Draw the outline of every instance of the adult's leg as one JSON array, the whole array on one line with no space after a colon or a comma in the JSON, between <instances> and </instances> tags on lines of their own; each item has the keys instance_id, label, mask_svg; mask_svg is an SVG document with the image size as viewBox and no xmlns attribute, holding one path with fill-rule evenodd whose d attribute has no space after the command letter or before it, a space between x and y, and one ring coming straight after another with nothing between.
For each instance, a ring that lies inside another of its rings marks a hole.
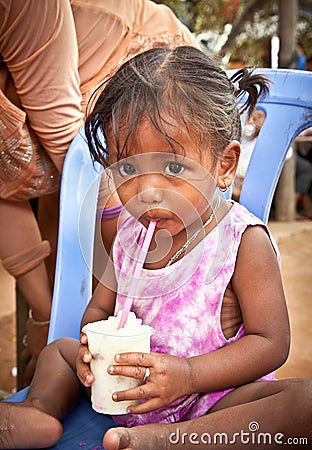
<instances>
[{"instance_id":1,"label":"adult's leg","mask_svg":"<svg viewBox=\"0 0 312 450\"><path fill-rule=\"evenodd\" d=\"M51 249L50 255L46 258L45 263L47 271L51 293L53 291L55 270L56 258L58 235L59 213L59 191L55 192L55 193L45 196L38 198L38 221L41 234L43 239L49 241Z\"/></svg>"},{"instance_id":2,"label":"adult's leg","mask_svg":"<svg viewBox=\"0 0 312 450\"><path fill-rule=\"evenodd\" d=\"M45 264L45 258L50 254L50 249L49 242L42 240L38 224L29 202L16 202L0 199L0 256L4 267L16 280L17 284L32 312L34 320L41 322L48 321L50 317L52 298L48 277ZM37 326L32 319L27 322L28 345L23 356L26 364L25 379L25 383L29 385L39 353L46 344L48 331L48 326Z\"/></svg>"},{"instance_id":3,"label":"adult's leg","mask_svg":"<svg viewBox=\"0 0 312 450\"><path fill-rule=\"evenodd\" d=\"M42 239L38 225L29 202L15 202L0 199L0 254L4 267L8 270L10 274L16 278L17 283L27 302L32 309L34 317L39 321L49 320L51 307L51 292L49 286L44 260L50 251L48 245L41 247Z\"/></svg>"},{"instance_id":4,"label":"adult's leg","mask_svg":"<svg viewBox=\"0 0 312 450\"><path fill-rule=\"evenodd\" d=\"M158 424L135 427L131 429L115 428L108 430L102 442L106 450L124 449L129 450L148 450L189 449L193 448L202 449L212 448L220 450L231 448L236 449L249 448L262 449L266 445L271 449L280 449L282 444L293 442L297 449L307 449L312 442L311 425L312 397L312 379L297 379L254 383L241 387L232 392L219 401L207 415L190 421L172 424Z\"/></svg>"},{"instance_id":5,"label":"adult's leg","mask_svg":"<svg viewBox=\"0 0 312 450\"><path fill-rule=\"evenodd\" d=\"M310 191L312 184L312 165L310 161L297 154L296 161L296 202L297 210L302 213L303 217L307 218L312 219L312 204L310 196Z\"/></svg>"},{"instance_id":6,"label":"adult's leg","mask_svg":"<svg viewBox=\"0 0 312 450\"><path fill-rule=\"evenodd\" d=\"M23 448L44 448L55 444L62 436L62 426L60 422L76 404L80 393L80 386L75 369L75 363L79 342L72 339L61 339L45 347L39 357L36 369L26 400L19 403L0 402L0 449Z\"/></svg>"}]
</instances>

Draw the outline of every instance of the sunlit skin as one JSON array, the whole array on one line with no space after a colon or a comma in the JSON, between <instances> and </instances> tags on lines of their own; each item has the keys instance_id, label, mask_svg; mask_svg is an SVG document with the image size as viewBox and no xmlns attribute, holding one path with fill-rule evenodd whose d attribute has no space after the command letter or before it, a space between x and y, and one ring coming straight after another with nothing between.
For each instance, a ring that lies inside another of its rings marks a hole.
<instances>
[{"instance_id":1,"label":"sunlit skin","mask_svg":"<svg viewBox=\"0 0 312 450\"><path fill-rule=\"evenodd\" d=\"M157 222L156 229L157 243L153 240L150 249L158 248L160 253L162 246L169 248L166 239L172 236L173 240L168 258L179 249L189 237L203 225L217 205L218 201L215 192L217 185L223 186L219 179L226 176L226 182L231 183L240 149L238 142L233 142L229 145L224 157L217 161L208 147L203 148L198 145L195 137L180 132L178 126L167 126L168 132L178 143L173 150L169 142L148 122L144 121L138 128L134 142L123 159L117 162L117 153L113 136L107 133L107 141L112 164L111 168L119 198L131 214L147 227L151 219ZM219 213L219 218L227 212L227 203L222 202ZM153 268L163 267L164 260L159 259L155 265L146 267ZM227 167L228 173L224 174L224 166L230 164L234 167ZM216 225L215 221L207 228L206 232L210 230Z\"/></svg>"}]
</instances>

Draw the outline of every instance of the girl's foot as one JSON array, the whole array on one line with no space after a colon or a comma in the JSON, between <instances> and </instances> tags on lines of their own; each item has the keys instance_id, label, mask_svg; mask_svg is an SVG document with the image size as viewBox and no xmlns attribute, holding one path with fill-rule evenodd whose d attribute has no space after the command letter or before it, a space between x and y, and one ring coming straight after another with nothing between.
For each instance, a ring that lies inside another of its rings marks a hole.
<instances>
[{"instance_id":1,"label":"girl's foot","mask_svg":"<svg viewBox=\"0 0 312 450\"><path fill-rule=\"evenodd\" d=\"M12 449L21 448L25 449L46 448L56 444L61 437L63 432L62 424L56 419L32 406L21 403L6 403L0 403L0 449Z\"/></svg>"},{"instance_id":2,"label":"girl's foot","mask_svg":"<svg viewBox=\"0 0 312 450\"><path fill-rule=\"evenodd\" d=\"M168 448L169 442L168 438L169 436L169 429L168 425L156 424L150 425L138 426L130 429L124 428L111 428L106 433L103 440L103 447L107 450L164 450Z\"/></svg>"}]
</instances>

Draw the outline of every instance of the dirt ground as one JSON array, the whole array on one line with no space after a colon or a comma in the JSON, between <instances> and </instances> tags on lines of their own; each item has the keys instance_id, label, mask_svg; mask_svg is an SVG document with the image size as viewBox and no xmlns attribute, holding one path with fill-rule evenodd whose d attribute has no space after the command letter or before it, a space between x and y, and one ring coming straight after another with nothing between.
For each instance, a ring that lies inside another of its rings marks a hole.
<instances>
[{"instance_id":1,"label":"dirt ground","mask_svg":"<svg viewBox=\"0 0 312 450\"><path fill-rule=\"evenodd\" d=\"M277 378L312 377L312 230L283 239L279 244L282 260L282 272L283 280L289 312L291 328L291 345L289 358L285 364L277 372Z\"/></svg>"},{"instance_id":2,"label":"dirt ground","mask_svg":"<svg viewBox=\"0 0 312 450\"><path fill-rule=\"evenodd\" d=\"M6 394L4 393L9 393L14 392L16 385L16 378L12 376L12 370L16 364L15 357L16 359L15 340L15 319L14 314L10 314L5 316L0 319L0 398ZM1 395L1 390L3 392Z\"/></svg>"},{"instance_id":3,"label":"dirt ground","mask_svg":"<svg viewBox=\"0 0 312 450\"><path fill-rule=\"evenodd\" d=\"M270 228L278 244L282 259L282 273L289 311L292 335L290 355L286 363L277 372L277 378L312 377L312 258L312 221L301 224L297 222L287 223L271 223ZM13 392L16 386L16 379L12 374L12 370L16 366L15 335L15 318L13 301L8 303L3 275L0 274L0 397ZM8 289L12 292L12 283Z\"/></svg>"}]
</instances>

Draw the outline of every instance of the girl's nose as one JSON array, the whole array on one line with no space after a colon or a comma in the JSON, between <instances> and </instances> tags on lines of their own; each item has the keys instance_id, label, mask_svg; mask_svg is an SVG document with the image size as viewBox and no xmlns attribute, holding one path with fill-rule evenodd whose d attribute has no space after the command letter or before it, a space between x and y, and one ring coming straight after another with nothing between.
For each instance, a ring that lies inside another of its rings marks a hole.
<instances>
[{"instance_id":1,"label":"girl's nose","mask_svg":"<svg viewBox=\"0 0 312 450\"><path fill-rule=\"evenodd\" d=\"M159 177L152 175L144 175L140 177L138 197L141 202L151 205L160 204L163 199L163 190L159 181Z\"/></svg>"}]
</instances>

